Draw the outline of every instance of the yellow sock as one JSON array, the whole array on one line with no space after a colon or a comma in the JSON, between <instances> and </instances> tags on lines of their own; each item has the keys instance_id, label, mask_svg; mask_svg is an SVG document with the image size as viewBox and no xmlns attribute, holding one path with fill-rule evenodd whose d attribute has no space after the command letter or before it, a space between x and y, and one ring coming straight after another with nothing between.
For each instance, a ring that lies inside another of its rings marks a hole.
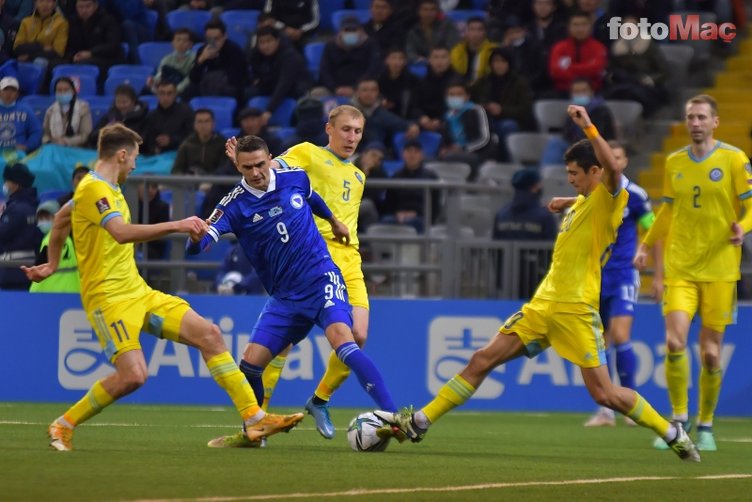
<instances>
[{"instance_id":1,"label":"yellow sock","mask_svg":"<svg viewBox=\"0 0 752 502\"><path fill-rule=\"evenodd\" d=\"M350 368L337 357L336 353L332 351L329 358L326 371L319 384L315 392L316 396L325 401L329 401L332 395L344 382L350 374Z\"/></svg>"},{"instance_id":2,"label":"yellow sock","mask_svg":"<svg viewBox=\"0 0 752 502\"><path fill-rule=\"evenodd\" d=\"M674 417L688 416L688 405L689 367L689 360L686 353L686 349L679 352L668 352L665 363L666 375L666 380Z\"/></svg>"},{"instance_id":3,"label":"yellow sock","mask_svg":"<svg viewBox=\"0 0 752 502\"><path fill-rule=\"evenodd\" d=\"M670 423L659 414L639 393L635 392L636 398L635 404L626 415L638 424L644 427L652 429L657 434L661 437L665 437L670 427Z\"/></svg>"},{"instance_id":4,"label":"yellow sock","mask_svg":"<svg viewBox=\"0 0 752 502\"><path fill-rule=\"evenodd\" d=\"M107 393L99 380L94 383L85 396L70 408L62 417L71 425L75 426L80 424L101 412L104 408L110 405L115 399Z\"/></svg>"},{"instance_id":5,"label":"yellow sock","mask_svg":"<svg viewBox=\"0 0 752 502\"><path fill-rule=\"evenodd\" d=\"M264 401L261 407L264 411L268 410L269 402L284 368L287 356L279 355L271 361L269 365L265 369L262 375L262 379L264 388Z\"/></svg>"},{"instance_id":6,"label":"yellow sock","mask_svg":"<svg viewBox=\"0 0 752 502\"><path fill-rule=\"evenodd\" d=\"M707 370L704 366L701 369L699 383L699 425L712 425L715 410L719 397L722 379L722 369L712 370Z\"/></svg>"},{"instance_id":7,"label":"yellow sock","mask_svg":"<svg viewBox=\"0 0 752 502\"><path fill-rule=\"evenodd\" d=\"M463 378L459 375L455 375L454 377L441 387L436 397L421 410L432 423L454 408L463 404L473 395L476 389Z\"/></svg>"},{"instance_id":8,"label":"yellow sock","mask_svg":"<svg viewBox=\"0 0 752 502\"><path fill-rule=\"evenodd\" d=\"M231 356L229 352L223 352L206 361L207 366L213 378L229 395L240 415L245 420L257 414L260 409L254 394L247 380Z\"/></svg>"}]
</instances>

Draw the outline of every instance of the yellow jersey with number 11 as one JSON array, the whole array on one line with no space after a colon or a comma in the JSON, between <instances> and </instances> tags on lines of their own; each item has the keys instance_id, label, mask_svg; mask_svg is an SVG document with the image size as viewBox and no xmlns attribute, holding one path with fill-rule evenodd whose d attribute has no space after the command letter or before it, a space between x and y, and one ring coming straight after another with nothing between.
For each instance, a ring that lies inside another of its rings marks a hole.
<instances>
[{"instance_id":1,"label":"yellow jersey with number 11","mask_svg":"<svg viewBox=\"0 0 752 502\"><path fill-rule=\"evenodd\" d=\"M324 200L335 216L347 226L350 232L350 245L357 250L359 246L357 232L357 221L365 183L365 174L350 161L339 157L326 147L320 147L311 143L305 142L294 146L275 158L283 168L290 167L298 167L306 171L310 179L312 187ZM329 223L321 218L315 217L316 225L329 247L344 247L344 245L336 242Z\"/></svg>"}]
</instances>

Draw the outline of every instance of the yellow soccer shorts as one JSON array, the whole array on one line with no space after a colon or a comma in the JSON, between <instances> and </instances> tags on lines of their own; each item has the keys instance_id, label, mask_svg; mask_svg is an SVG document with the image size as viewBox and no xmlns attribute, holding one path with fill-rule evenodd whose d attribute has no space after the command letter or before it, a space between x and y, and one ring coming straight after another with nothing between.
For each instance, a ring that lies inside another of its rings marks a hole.
<instances>
[{"instance_id":1,"label":"yellow soccer shorts","mask_svg":"<svg viewBox=\"0 0 752 502\"><path fill-rule=\"evenodd\" d=\"M141 330L161 338L178 341L181 322L185 314L192 307L183 299L154 290L150 290L146 295L106 305L87 313L90 322L107 357L113 364L119 356L129 351L141 349L139 338Z\"/></svg>"},{"instance_id":2,"label":"yellow soccer shorts","mask_svg":"<svg viewBox=\"0 0 752 502\"><path fill-rule=\"evenodd\" d=\"M368 295L362 270L362 260L358 249L351 246L345 246L333 244L328 247L332 258L336 265L339 267L345 282L349 298L349 302L352 306L369 309L369 302Z\"/></svg>"},{"instance_id":3,"label":"yellow soccer shorts","mask_svg":"<svg viewBox=\"0 0 752 502\"><path fill-rule=\"evenodd\" d=\"M703 282L698 282L679 280L666 281L663 299L663 316L673 311L682 311L687 313L691 319L699 311L703 326L720 333L724 332L727 325L736 323L737 285L735 281Z\"/></svg>"},{"instance_id":4,"label":"yellow soccer shorts","mask_svg":"<svg viewBox=\"0 0 752 502\"><path fill-rule=\"evenodd\" d=\"M606 363L603 327L599 313L593 308L583 303L565 303L533 298L530 302L523 305L522 309L508 318L499 330L501 334L507 335L516 334L525 345L528 357L532 358L550 346L563 358L582 368L596 368Z\"/></svg>"}]
</instances>

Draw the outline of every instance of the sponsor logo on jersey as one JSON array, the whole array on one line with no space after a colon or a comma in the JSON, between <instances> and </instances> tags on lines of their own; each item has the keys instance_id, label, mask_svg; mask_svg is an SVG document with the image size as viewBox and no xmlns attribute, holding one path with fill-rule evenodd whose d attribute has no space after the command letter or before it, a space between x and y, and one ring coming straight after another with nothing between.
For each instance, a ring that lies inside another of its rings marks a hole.
<instances>
[{"instance_id":1,"label":"sponsor logo on jersey","mask_svg":"<svg viewBox=\"0 0 752 502\"><path fill-rule=\"evenodd\" d=\"M281 207L277 206L271 209L270 209L268 213L270 217L274 217L282 213L283 211Z\"/></svg>"},{"instance_id":2,"label":"sponsor logo on jersey","mask_svg":"<svg viewBox=\"0 0 752 502\"><path fill-rule=\"evenodd\" d=\"M215 208L208 219L210 224L215 224L220 220L224 213L223 211L217 208Z\"/></svg>"},{"instance_id":3,"label":"sponsor logo on jersey","mask_svg":"<svg viewBox=\"0 0 752 502\"><path fill-rule=\"evenodd\" d=\"M262 220L263 218L262 216L257 213L255 213L253 217L252 222L255 223Z\"/></svg>"},{"instance_id":4,"label":"sponsor logo on jersey","mask_svg":"<svg viewBox=\"0 0 752 502\"><path fill-rule=\"evenodd\" d=\"M290 203L293 208L298 209L302 208L303 206L303 199L301 195L299 194L293 194L290 199Z\"/></svg>"},{"instance_id":5,"label":"sponsor logo on jersey","mask_svg":"<svg viewBox=\"0 0 752 502\"><path fill-rule=\"evenodd\" d=\"M327 300L324 306L324 308L327 308L332 307L336 304L331 300Z\"/></svg>"},{"instance_id":6,"label":"sponsor logo on jersey","mask_svg":"<svg viewBox=\"0 0 752 502\"><path fill-rule=\"evenodd\" d=\"M715 182L720 181L723 177L723 171L719 168L714 168L710 171L709 176L710 180Z\"/></svg>"},{"instance_id":7,"label":"sponsor logo on jersey","mask_svg":"<svg viewBox=\"0 0 752 502\"><path fill-rule=\"evenodd\" d=\"M101 214L105 212L106 211L111 209L111 207L106 197L103 197L95 202L96 207L99 213Z\"/></svg>"}]
</instances>

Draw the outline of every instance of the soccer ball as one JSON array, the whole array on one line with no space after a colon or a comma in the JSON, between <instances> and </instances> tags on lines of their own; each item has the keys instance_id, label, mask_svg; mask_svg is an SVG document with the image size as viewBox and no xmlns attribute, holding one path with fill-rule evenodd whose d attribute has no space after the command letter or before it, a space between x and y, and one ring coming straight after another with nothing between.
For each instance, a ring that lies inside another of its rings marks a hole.
<instances>
[{"instance_id":1,"label":"soccer ball","mask_svg":"<svg viewBox=\"0 0 752 502\"><path fill-rule=\"evenodd\" d=\"M364 412L353 418L348 427L347 435L349 444L353 450L367 452L384 451L387 447L391 438L388 437L384 439L377 437L376 430L386 424L372 412Z\"/></svg>"}]
</instances>

